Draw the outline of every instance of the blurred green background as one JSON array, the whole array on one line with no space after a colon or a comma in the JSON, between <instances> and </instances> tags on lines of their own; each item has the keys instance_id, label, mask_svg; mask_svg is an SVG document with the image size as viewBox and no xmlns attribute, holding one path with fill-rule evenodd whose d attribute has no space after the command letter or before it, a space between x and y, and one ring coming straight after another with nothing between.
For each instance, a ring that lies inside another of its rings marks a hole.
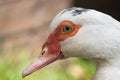
<instances>
[{"instance_id":1,"label":"blurred green background","mask_svg":"<svg viewBox=\"0 0 120 80\"><path fill-rule=\"evenodd\" d=\"M90 80L92 76L93 75L95 70L95 66L94 62L90 61L92 60L81 59L77 59L73 58L64 60L65 61L61 60L57 61L49 65L34 73L28 76L23 79L21 74L22 72L28 65L33 59L32 55L29 55L30 51L24 48L12 48L9 54L0 57L0 80Z\"/></svg>"},{"instance_id":2,"label":"blurred green background","mask_svg":"<svg viewBox=\"0 0 120 80\"><path fill-rule=\"evenodd\" d=\"M49 25L53 18L57 13L65 8L68 8L74 6L78 6L88 8L93 8L109 14L119 20L120 18L119 14L120 14L118 2L118 0L104 0L100 1L96 0L90 1L92 0L0 0L0 80L91 80L96 68L95 67L95 62L91 60L74 58L64 59L66 60L60 60L53 63L30 75L23 79L21 75L22 72L35 57L40 53L41 47L48 35L48 29Z\"/></svg>"}]
</instances>

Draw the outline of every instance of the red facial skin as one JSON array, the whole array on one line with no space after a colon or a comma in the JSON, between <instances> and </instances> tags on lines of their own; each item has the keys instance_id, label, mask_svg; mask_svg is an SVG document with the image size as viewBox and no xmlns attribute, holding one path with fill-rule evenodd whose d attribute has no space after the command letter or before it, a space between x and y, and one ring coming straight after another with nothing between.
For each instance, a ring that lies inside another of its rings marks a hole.
<instances>
[{"instance_id":1,"label":"red facial skin","mask_svg":"<svg viewBox=\"0 0 120 80\"><path fill-rule=\"evenodd\" d=\"M66 39L75 35L78 31L80 27L80 25L76 25L74 24L70 21L64 21L60 23L54 32L50 34L47 40L44 44L42 48L42 51L39 57L33 62L23 71L22 76L24 77L38 70L39 69L40 69L45 66L52 62L56 61L56 60L64 58L64 56L61 50L60 42L65 40ZM63 30L64 26L65 26L68 25L72 27L72 30L69 32L64 32Z\"/></svg>"}]
</instances>

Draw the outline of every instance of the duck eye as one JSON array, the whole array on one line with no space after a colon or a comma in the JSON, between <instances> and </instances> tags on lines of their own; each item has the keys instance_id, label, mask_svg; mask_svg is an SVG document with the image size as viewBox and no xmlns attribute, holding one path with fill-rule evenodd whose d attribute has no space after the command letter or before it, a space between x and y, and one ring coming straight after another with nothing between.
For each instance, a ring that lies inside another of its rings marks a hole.
<instances>
[{"instance_id":1,"label":"duck eye","mask_svg":"<svg viewBox=\"0 0 120 80\"><path fill-rule=\"evenodd\" d=\"M71 25L67 25L63 27L63 32L71 32L73 28Z\"/></svg>"}]
</instances>

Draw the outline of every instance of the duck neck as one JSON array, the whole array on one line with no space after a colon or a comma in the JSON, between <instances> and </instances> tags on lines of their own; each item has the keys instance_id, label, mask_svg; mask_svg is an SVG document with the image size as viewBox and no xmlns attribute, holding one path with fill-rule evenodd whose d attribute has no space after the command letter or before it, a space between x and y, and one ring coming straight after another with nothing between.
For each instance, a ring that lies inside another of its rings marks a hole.
<instances>
[{"instance_id":1,"label":"duck neck","mask_svg":"<svg viewBox=\"0 0 120 80\"><path fill-rule=\"evenodd\" d=\"M100 60L96 60L96 66L97 66L95 75L93 79L94 80L120 80L120 60L119 59L107 60L102 60L98 59Z\"/></svg>"}]
</instances>

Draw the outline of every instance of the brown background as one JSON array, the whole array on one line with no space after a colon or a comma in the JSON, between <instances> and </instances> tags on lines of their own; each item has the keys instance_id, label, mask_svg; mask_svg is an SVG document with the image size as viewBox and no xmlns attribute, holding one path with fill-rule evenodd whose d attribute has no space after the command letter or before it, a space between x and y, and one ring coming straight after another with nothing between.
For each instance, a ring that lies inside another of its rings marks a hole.
<instances>
[{"instance_id":1,"label":"brown background","mask_svg":"<svg viewBox=\"0 0 120 80\"><path fill-rule=\"evenodd\" d=\"M56 14L63 9L66 8L74 6L78 6L86 8L91 8L96 9L100 11L104 12L112 16L118 20L120 20L120 9L119 0L0 0L0 49L2 53L8 53L11 49L12 47L21 46L26 46L26 47L31 49L41 45L46 38L48 34L48 28L51 21Z\"/></svg>"}]
</instances>

